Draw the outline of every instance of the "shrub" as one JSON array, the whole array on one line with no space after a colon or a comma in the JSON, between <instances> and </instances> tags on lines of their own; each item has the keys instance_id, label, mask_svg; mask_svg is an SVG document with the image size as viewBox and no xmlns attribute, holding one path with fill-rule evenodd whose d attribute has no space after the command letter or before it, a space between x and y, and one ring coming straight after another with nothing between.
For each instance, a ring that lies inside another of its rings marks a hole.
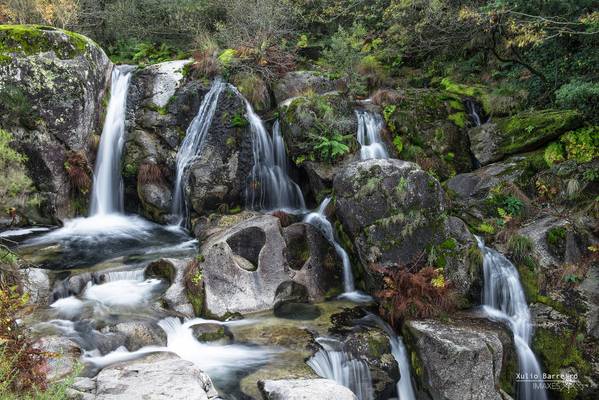
<instances>
[{"instance_id":1,"label":"shrub","mask_svg":"<svg viewBox=\"0 0 599 400\"><path fill-rule=\"evenodd\" d=\"M343 135L336 133L338 134L334 134L332 138L320 137L320 142L313 148L319 152L321 158L326 161L334 161L348 153L349 153L350 149L348 145L344 143L347 139Z\"/></svg>"},{"instance_id":2,"label":"shrub","mask_svg":"<svg viewBox=\"0 0 599 400\"><path fill-rule=\"evenodd\" d=\"M561 106L565 108L577 109L590 119L598 120L599 110L598 106L599 102L599 83L593 82L587 82L579 80L574 80L569 83L562 86L555 92L556 98L556 102Z\"/></svg>"},{"instance_id":3,"label":"shrub","mask_svg":"<svg viewBox=\"0 0 599 400\"><path fill-rule=\"evenodd\" d=\"M565 149L562 143L558 142L552 142L546 147L544 154L544 159L546 163L550 166L557 163L563 162L565 159Z\"/></svg>"},{"instance_id":4,"label":"shrub","mask_svg":"<svg viewBox=\"0 0 599 400\"><path fill-rule=\"evenodd\" d=\"M590 126L566 133L562 136L561 140L565 147L569 159L573 159L580 163L584 163L589 162L598 157L599 157L599 126Z\"/></svg>"},{"instance_id":5,"label":"shrub","mask_svg":"<svg viewBox=\"0 0 599 400\"><path fill-rule=\"evenodd\" d=\"M444 279L441 269L435 269L431 267L426 267L415 273L411 272L405 268L395 267L387 267L373 266L374 270L384 275L384 288L375 294L380 303L380 312L393 326L397 326L403 318L427 318L437 316L456 309L457 298L451 284Z\"/></svg>"},{"instance_id":6,"label":"shrub","mask_svg":"<svg viewBox=\"0 0 599 400\"><path fill-rule=\"evenodd\" d=\"M256 110L263 110L268 108L270 101L270 97L267 86L262 78L257 74L249 72L242 72L234 77L233 82L238 89Z\"/></svg>"},{"instance_id":7,"label":"shrub","mask_svg":"<svg viewBox=\"0 0 599 400\"><path fill-rule=\"evenodd\" d=\"M390 89L377 89L371 96L370 98L373 104L378 105L383 107L400 102L402 99L402 95L398 91Z\"/></svg>"},{"instance_id":8,"label":"shrub","mask_svg":"<svg viewBox=\"0 0 599 400\"><path fill-rule=\"evenodd\" d=\"M141 184L160 184L164 183L164 176L162 170L160 166L154 163L150 162L145 162L140 165L138 173L138 182Z\"/></svg>"}]
</instances>

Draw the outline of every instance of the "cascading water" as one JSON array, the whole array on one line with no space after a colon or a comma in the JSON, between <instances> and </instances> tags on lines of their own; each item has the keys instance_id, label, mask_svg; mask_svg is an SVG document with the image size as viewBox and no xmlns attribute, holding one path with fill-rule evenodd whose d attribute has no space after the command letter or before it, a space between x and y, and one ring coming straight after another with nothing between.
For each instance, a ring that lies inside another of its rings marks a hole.
<instances>
[{"instance_id":1,"label":"cascading water","mask_svg":"<svg viewBox=\"0 0 599 400\"><path fill-rule=\"evenodd\" d=\"M331 379L348 388L356 395L359 400L373 400L373 394L372 379L369 367L364 361L353 358L346 352L342 351L342 344L334 338L320 338L316 339L322 348L312 357L306 362L316 374L324 378Z\"/></svg>"},{"instance_id":2,"label":"cascading water","mask_svg":"<svg viewBox=\"0 0 599 400\"><path fill-rule=\"evenodd\" d=\"M488 122L488 120L483 122L482 117L483 112L479 104L474 101L470 99L465 99L464 103L467 112L470 119L475 126L480 126L484 123Z\"/></svg>"},{"instance_id":3,"label":"cascading water","mask_svg":"<svg viewBox=\"0 0 599 400\"><path fill-rule=\"evenodd\" d=\"M478 245L484 257L483 262L484 275L483 308L490 318L507 322L514 335L514 339L519 363L519 372L525 378L518 382L518 400L546 400L547 396L544 388L542 372L538 361L530 348L532 333L531 317L522 287L520 283L518 272L513 264L500 253L486 246L481 238L477 237Z\"/></svg>"},{"instance_id":4,"label":"cascading water","mask_svg":"<svg viewBox=\"0 0 599 400\"><path fill-rule=\"evenodd\" d=\"M343 276L344 292L342 296L354 301L368 301L372 298L355 290L355 284L350 260L349 256L345 250L335 239L333 228L331 224L326 217L325 212L331 200L331 197L326 197L321 204L316 212L310 213L304 217L304 222L312 225L319 229L323 235L335 249L343 264Z\"/></svg>"},{"instance_id":5,"label":"cascading water","mask_svg":"<svg viewBox=\"0 0 599 400\"><path fill-rule=\"evenodd\" d=\"M398 364L400 372L400 379L397 383L398 400L414 400L416 399L411 379L410 363L402 337L397 335L391 326L384 321L378 316L373 314L369 314L360 321L362 321L376 325L385 331L389 338L393 357Z\"/></svg>"},{"instance_id":6,"label":"cascading water","mask_svg":"<svg viewBox=\"0 0 599 400\"><path fill-rule=\"evenodd\" d=\"M117 66L112 71L111 94L100 142L94 175L91 200L91 216L123 212L123 185L120 170L121 156L124 143L126 108L128 89L131 77L131 66Z\"/></svg>"},{"instance_id":7,"label":"cascading water","mask_svg":"<svg viewBox=\"0 0 599 400\"><path fill-rule=\"evenodd\" d=\"M382 119L378 114L362 110L356 110L355 113L358 121L357 140L361 146L360 153L361 160L374 159L388 159L388 154L382 141L381 142L380 133L384 124Z\"/></svg>"},{"instance_id":8,"label":"cascading water","mask_svg":"<svg viewBox=\"0 0 599 400\"><path fill-rule=\"evenodd\" d=\"M244 101L246 108L246 117L249 123L252 134L252 147L254 163L246 190L246 204L248 208L258 210L273 210L282 209L294 211L299 210L305 210L305 202L300 187L288 176L288 161L279 122L275 122L273 126L273 137L270 136L262 120L254 111L251 105L235 87L230 88Z\"/></svg>"},{"instance_id":9,"label":"cascading water","mask_svg":"<svg viewBox=\"0 0 599 400\"><path fill-rule=\"evenodd\" d=\"M227 85L219 78L214 80L209 91L204 97L197 113L187 129L186 134L177 154L176 165L176 175L172 206L172 213L179 218L177 225L181 225L186 221L187 208L185 202L183 181L187 168L200 151L204 138L208 131L215 113L220 95Z\"/></svg>"}]
</instances>

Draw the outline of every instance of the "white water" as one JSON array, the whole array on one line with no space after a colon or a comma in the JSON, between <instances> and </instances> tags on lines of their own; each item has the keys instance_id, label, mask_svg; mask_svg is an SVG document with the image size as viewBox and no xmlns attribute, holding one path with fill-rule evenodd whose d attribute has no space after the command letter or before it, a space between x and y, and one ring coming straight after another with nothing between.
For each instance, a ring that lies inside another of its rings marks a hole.
<instances>
[{"instance_id":1,"label":"white water","mask_svg":"<svg viewBox=\"0 0 599 400\"><path fill-rule=\"evenodd\" d=\"M484 284L483 299L484 309L490 318L507 322L514 335L515 344L519 363L519 372L528 376L530 380L518 382L518 400L546 400L547 396L545 390L541 388L534 388L535 384L543 384L542 372L538 361L530 348L532 333L531 317L517 270L513 264L499 252L485 246L483 240L477 237L478 244L483 254Z\"/></svg>"},{"instance_id":2,"label":"white water","mask_svg":"<svg viewBox=\"0 0 599 400\"><path fill-rule=\"evenodd\" d=\"M325 211L331 201L331 197L326 197L321 204L316 212L312 212L305 216L304 221L305 222L314 226L317 228L335 249L339 257L341 258L343 267L343 278L344 292L342 297L355 302L366 302L372 300L371 297L355 290L355 284L350 260L349 256L343 247L336 241L332 225L331 224L326 217Z\"/></svg>"},{"instance_id":3,"label":"white water","mask_svg":"<svg viewBox=\"0 0 599 400\"><path fill-rule=\"evenodd\" d=\"M400 372L400 378L396 385L399 400L415 400L416 398L411 379L410 363L402 337L396 334L392 327L384 321L378 316L373 314L369 314L363 319L367 322L371 322L385 331L389 338L393 356L398 364Z\"/></svg>"},{"instance_id":4,"label":"white water","mask_svg":"<svg viewBox=\"0 0 599 400\"><path fill-rule=\"evenodd\" d=\"M111 94L97 156L92 190L91 205L91 215L105 215L113 213L121 213L123 209L123 185L120 170L121 158L124 140L127 94L131 76L131 68L127 66L121 67L116 66L112 73Z\"/></svg>"},{"instance_id":5,"label":"white water","mask_svg":"<svg viewBox=\"0 0 599 400\"><path fill-rule=\"evenodd\" d=\"M92 300L104 306L111 307L138 307L147 305L162 283L159 279L143 279L143 275L139 276L132 274L128 276L124 274L120 280L118 276L114 276L104 283L96 284L88 282L83 295L84 299Z\"/></svg>"},{"instance_id":6,"label":"white water","mask_svg":"<svg viewBox=\"0 0 599 400\"><path fill-rule=\"evenodd\" d=\"M249 123L252 134L252 147L254 163L246 189L246 204L248 208L256 210L273 210L282 209L294 211L299 210L305 210L305 202L300 188L288 175L289 162L287 158L284 142L281 134L279 122L275 122L273 126L273 134L271 138L262 120L254 111L251 105L235 87L230 88L244 101L246 108L246 117Z\"/></svg>"},{"instance_id":7,"label":"white water","mask_svg":"<svg viewBox=\"0 0 599 400\"><path fill-rule=\"evenodd\" d=\"M488 122L488 120L483 122L480 113L480 111L482 111L478 105L474 101L470 100L466 100L465 102L466 110L470 119L474 124L476 126L480 126L484 123Z\"/></svg>"},{"instance_id":8,"label":"white water","mask_svg":"<svg viewBox=\"0 0 599 400\"><path fill-rule=\"evenodd\" d=\"M260 365L268 361L276 352L275 350L234 344L228 345L213 345L199 342L193 335L192 326L204 323L212 323L216 321L206 321L199 319L194 319L183 323L177 318L170 317L160 320L158 324L167 335L167 346L148 346L132 352L122 348L100 357L94 354L88 354L84 357L83 361L97 368L102 368L115 363L135 359L150 353L161 352L173 353L185 360L192 362L203 371L209 374L211 378L218 378L245 369ZM229 323L220 323L225 325L238 323L236 322Z\"/></svg>"},{"instance_id":9,"label":"white water","mask_svg":"<svg viewBox=\"0 0 599 400\"><path fill-rule=\"evenodd\" d=\"M227 85L218 78L214 80L209 91L204 97L197 113L187 129L186 134L177 154L176 169L176 177L175 181L172 208L172 213L179 218L177 225L181 225L186 221L187 208L185 203L184 188L184 180L186 169L198 154L202 146L205 137L209 129L216 110L220 95Z\"/></svg>"},{"instance_id":10,"label":"white water","mask_svg":"<svg viewBox=\"0 0 599 400\"><path fill-rule=\"evenodd\" d=\"M380 133L384 124L382 119L378 114L362 110L356 110L355 113L358 121L357 140L361 146L360 153L361 160L374 159L388 159L388 154L380 137Z\"/></svg>"}]
</instances>

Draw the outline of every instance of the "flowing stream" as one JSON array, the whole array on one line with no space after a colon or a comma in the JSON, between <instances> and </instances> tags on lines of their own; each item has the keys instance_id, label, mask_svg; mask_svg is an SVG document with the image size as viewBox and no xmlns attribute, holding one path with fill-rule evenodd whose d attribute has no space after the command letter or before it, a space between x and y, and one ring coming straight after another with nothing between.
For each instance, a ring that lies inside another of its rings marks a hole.
<instances>
[{"instance_id":1,"label":"flowing stream","mask_svg":"<svg viewBox=\"0 0 599 400\"><path fill-rule=\"evenodd\" d=\"M181 225L185 224L187 217L187 209L184 192L184 180L186 169L191 163L200 151L204 139L210 127L213 117L215 113L220 95L227 86L221 79L217 78L213 82L209 91L204 97L197 113L187 129L185 137L178 151L176 161L176 174L173 197L172 208L172 213L178 218L177 225Z\"/></svg>"},{"instance_id":2,"label":"flowing stream","mask_svg":"<svg viewBox=\"0 0 599 400\"><path fill-rule=\"evenodd\" d=\"M380 133L384 125L384 122L378 114L364 110L356 110L355 113L358 121L357 140L361 146L360 151L361 160L374 159L387 159L389 157L384 144L381 139Z\"/></svg>"},{"instance_id":3,"label":"flowing stream","mask_svg":"<svg viewBox=\"0 0 599 400\"><path fill-rule=\"evenodd\" d=\"M513 332L519 364L519 371L525 377L518 382L518 400L547 400L547 394L543 388L535 387L537 385L543 386L543 375L538 361L530 348L532 333L531 317L516 267L508 259L498 252L486 246L481 238L477 237L478 245L483 254L484 283L483 298L484 309L490 318L506 322Z\"/></svg>"},{"instance_id":4,"label":"flowing stream","mask_svg":"<svg viewBox=\"0 0 599 400\"><path fill-rule=\"evenodd\" d=\"M355 290L355 283L349 256L343 247L337 242L332 225L328 220L325 213L326 209L330 203L331 197L326 197L320 205L317 211L307 214L304 218L304 222L315 226L331 244L335 249L342 261L343 269L343 280L344 290L343 297L357 302L366 302L372 300L371 297Z\"/></svg>"},{"instance_id":5,"label":"flowing stream","mask_svg":"<svg viewBox=\"0 0 599 400\"><path fill-rule=\"evenodd\" d=\"M252 135L252 149L254 162L246 189L246 205L249 209L260 210L284 210L295 213L306 209L304 198L301 189L288 175L289 162L287 158L284 142L281 134L279 122L274 122L272 139L262 120L255 112L249 102L233 85L229 87L244 101L246 108L246 117L249 123Z\"/></svg>"}]
</instances>

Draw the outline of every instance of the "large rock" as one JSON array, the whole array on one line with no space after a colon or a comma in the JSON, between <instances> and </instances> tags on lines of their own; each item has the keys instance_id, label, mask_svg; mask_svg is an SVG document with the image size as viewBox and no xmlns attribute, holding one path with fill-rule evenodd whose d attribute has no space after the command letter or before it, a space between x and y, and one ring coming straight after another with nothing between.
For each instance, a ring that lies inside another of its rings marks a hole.
<instances>
[{"instance_id":1,"label":"large rock","mask_svg":"<svg viewBox=\"0 0 599 400\"><path fill-rule=\"evenodd\" d=\"M345 232L353 242L355 250L366 269L367 286L373 291L381 286L380 275L370 266L379 265L389 267L410 265L434 246L439 266L445 268L445 274L453 279L463 294L475 296L471 291L480 277L480 271L465 262L465 252L475 246L475 241L461 220L446 217L447 201L439 182L414 163L398 160L370 160L352 163L335 178L336 212Z\"/></svg>"},{"instance_id":2,"label":"large rock","mask_svg":"<svg viewBox=\"0 0 599 400\"><path fill-rule=\"evenodd\" d=\"M119 364L105 368L94 378L78 378L72 386L69 394L71 398L88 400L95 399L99 400L136 399L179 399L216 400L220 398L208 375L198 369L190 362L170 356L155 356L140 360Z\"/></svg>"},{"instance_id":3,"label":"large rock","mask_svg":"<svg viewBox=\"0 0 599 400\"><path fill-rule=\"evenodd\" d=\"M264 400L329 400L333 399L340 400L357 400L357 397L347 388L327 379L298 379L294 380L268 380L259 382L259 386Z\"/></svg>"},{"instance_id":4,"label":"large rock","mask_svg":"<svg viewBox=\"0 0 599 400\"><path fill-rule=\"evenodd\" d=\"M204 260L201 264L205 296L205 310L209 315L224 316L230 313L242 313L273 308L277 289L283 282L291 280L306 286L311 301L322 301L327 291L339 285L340 264L327 242L313 227L302 224L288 227L283 231L277 217L265 215L246 220L210 237L202 247L201 252Z\"/></svg>"},{"instance_id":5,"label":"large rock","mask_svg":"<svg viewBox=\"0 0 599 400\"><path fill-rule=\"evenodd\" d=\"M483 124L468 131L472 151L477 160L484 165L497 161L508 155L536 149L558 137L563 133L578 127L582 121L580 114L572 110L543 110L537 111L524 112L511 117L498 118L492 123Z\"/></svg>"},{"instance_id":6,"label":"large rock","mask_svg":"<svg viewBox=\"0 0 599 400\"><path fill-rule=\"evenodd\" d=\"M32 346L50 355L47 360L47 379L52 382L68 377L76 372L81 354L81 350L75 342L64 336L49 336L38 339Z\"/></svg>"},{"instance_id":7,"label":"large rock","mask_svg":"<svg viewBox=\"0 0 599 400\"><path fill-rule=\"evenodd\" d=\"M203 95L208 91L207 87L197 82L191 82L184 76L183 71L189 60L180 60L156 64L135 71L132 76L127 99L127 139L123 156L123 172L126 194L126 209L133 211L139 211L146 217L159 222L165 222L171 207L171 191L177 148L184 136L187 127L197 112Z\"/></svg>"},{"instance_id":8,"label":"large rock","mask_svg":"<svg viewBox=\"0 0 599 400\"><path fill-rule=\"evenodd\" d=\"M481 321L477 324L447 323L434 320L423 320L421 321L408 321L404 329L404 337L411 355L413 375L416 381L419 398L451 400L466 400L470 399L491 400L505 400L504 388L511 392L517 366L517 361L513 347L511 334L505 328ZM507 384L501 385L507 380Z\"/></svg>"},{"instance_id":9,"label":"large rock","mask_svg":"<svg viewBox=\"0 0 599 400\"><path fill-rule=\"evenodd\" d=\"M246 185L251 184L248 179L253 165L252 137L248 123L245 119L245 105L242 99L227 87L220 95L216 110L210 127L204 139L200 152L190 166L188 178L185 182L185 195L193 211L200 215L207 215L211 211L219 210L224 211L245 205Z\"/></svg>"},{"instance_id":10,"label":"large rock","mask_svg":"<svg viewBox=\"0 0 599 400\"><path fill-rule=\"evenodd\" d=\"M28 222L46 222L71 217L82 211L81 200L85 205L87 188L78 188L70 181L65 164L70 156L76 153L83 173L90 175L94 152L92 135L101 133L101 120L102 100L108 85L112 65L103 51L91 40L81 35L49 27L16 25L1 27L0 36L0 127L10 132L14 139L14 148L28 157L28 173L40 196L41 221Z\"/></svg>"}]
</instances>

